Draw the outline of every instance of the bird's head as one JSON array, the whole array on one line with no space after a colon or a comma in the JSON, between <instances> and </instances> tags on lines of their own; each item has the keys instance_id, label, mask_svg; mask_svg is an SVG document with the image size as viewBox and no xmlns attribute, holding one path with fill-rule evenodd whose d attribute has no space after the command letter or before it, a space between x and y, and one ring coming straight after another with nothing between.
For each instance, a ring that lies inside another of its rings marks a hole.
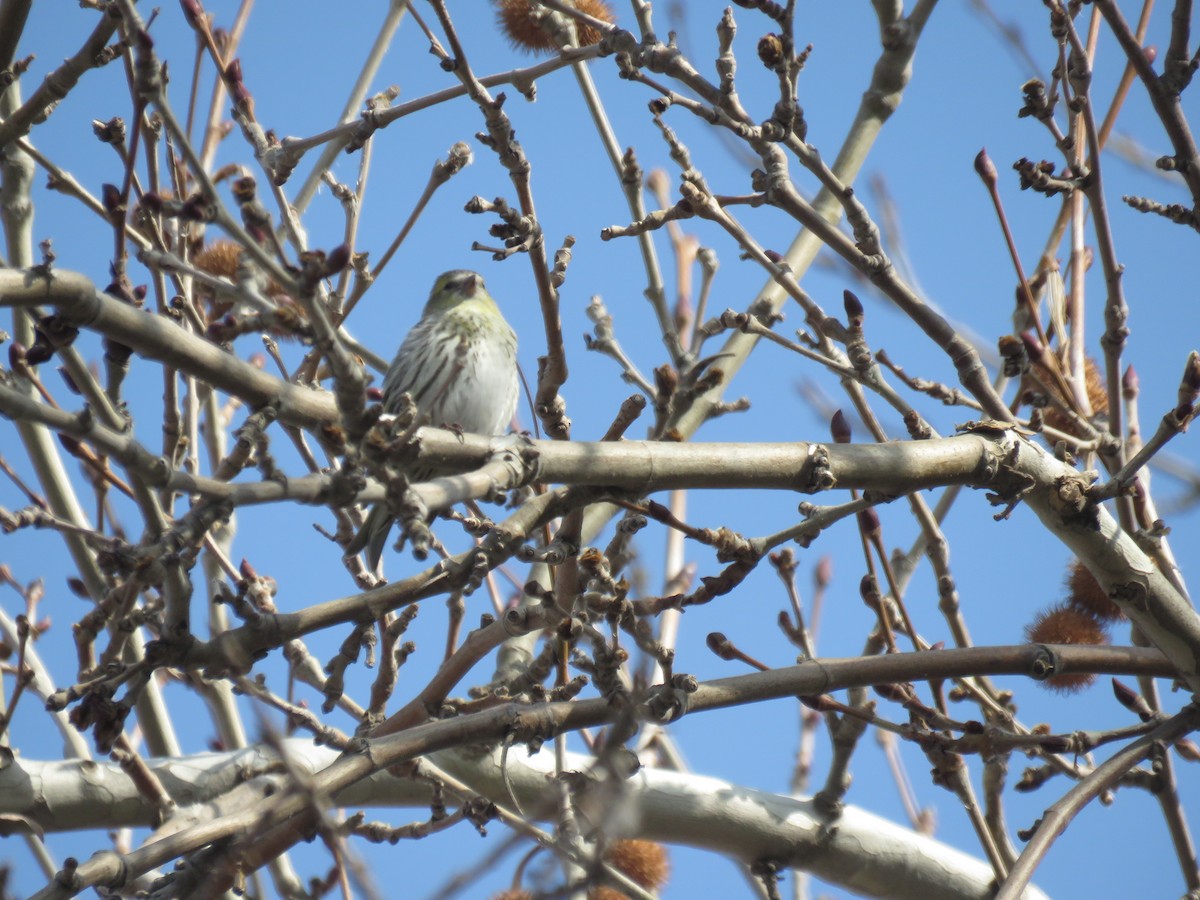
<instances>
[{"instance_id":1,"label":"bird's head","mask_svg":"<svg viewBox=\"0 0 1200 900\"><path fill-rule=\"evenodd\" d=\"M464 302L475 299L490 300L482 275L472 271L462 269L445 272L436 279L425 307L425 313L442 313L453 309Z\"/></svg>"}]
</instances>

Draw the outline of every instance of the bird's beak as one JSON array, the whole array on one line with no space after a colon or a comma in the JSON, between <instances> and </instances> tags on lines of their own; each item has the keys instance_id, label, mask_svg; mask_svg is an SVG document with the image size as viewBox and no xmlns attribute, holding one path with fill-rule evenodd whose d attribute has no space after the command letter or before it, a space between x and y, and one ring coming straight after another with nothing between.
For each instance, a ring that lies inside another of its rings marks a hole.
<instances>
[{"instance_id":1,"label":"bird's beak","mask_svg":"<svg viewBox=\"0 0 1200 900\"><path fill-rule=\"evenodd\" d=\"M463 280L460 290L462 295L469 298L474 296L479 286L480 278L476 275L472 275Z\"/></svg>"}]
</instances>

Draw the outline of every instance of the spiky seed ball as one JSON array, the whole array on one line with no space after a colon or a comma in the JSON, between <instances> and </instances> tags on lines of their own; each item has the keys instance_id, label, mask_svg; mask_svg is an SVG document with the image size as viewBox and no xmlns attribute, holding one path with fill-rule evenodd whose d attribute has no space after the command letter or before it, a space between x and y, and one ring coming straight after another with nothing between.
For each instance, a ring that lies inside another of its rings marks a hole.
<instances>
[{"instance_id":1,"label":"spiky seed ball","mask_svg":"<svg viewBox=\"0 0 1200 900\"><path fill-rule=\"evenodd\" d=\"M1114 622L1126 620L1126 616L1120 608L1107 594L1091 573L1077 558L1069 565L1066 583L1068 591L1067 602L1072 608L1091 615L1102 622Z\"/></svg>"},{"instance_id":2,"label":"spiky seed ball","mask_svg":"<svg viewBox=\"0 0 1200 900\"><path fill-rule=\"evenodd\" d=\"M221 239L205 245L193 258L194 265L199 269L211 275L236 282L236 277L241 249L234 241ZM208 305L207 318L209 323L216 321L232 309L234 300L228 296L216 296L202 283L197 283L197 295Z\"/></svg>"},{"instance_id":3,"label":"spiky seed ball","mask_svg":"<svg viewBox=\"0 0 1200 900\"><path fill-rule=\"evenodd\" d=\"M205 245L201 251L195 256L193 261L196 267L209 274L234 281L236 275L241 249L235 242L224 239L220 239Z\"/></svg>"},{"instance_id":4,"label":"spiky seed ball","mask_svg":"<svg viewBox=\"0 0 1200 900\"><path fill-rule=\"evenodd\" d=\"M558 49L550 33L540 25L530 0L495 0L498 24L513 46L527 52L552 52ZM611 24L615 22L615 14L604 0L576 0L574 8L595 18ZM579 46L588 46L598 43L603 36L598 30L584 23L575 22Z\"/></svg>"},{"instance_id":5,"label":"spiky seed ball","mask_svg":"<svg viewBox=\"0 0 1200 900\"><path fill-rule=\"evenodd\" d=\"M1106 415L1109 411L1108 394L1104 378L1095 359L1089 356L1085 358L1085 386L1087 395L1094 414L1099 415Z\"/></svg>"},{"instance_id":6,"label":"spiky seed ball","mask_svg":"<svg viewBox=\"0 0 1200 900\"><path fill-rule=\"evenodd\" d=\"M211 275L237 283L239 266L242 248L234 242L226 239L219 239L205 245L195 255L192 261L196 268ZM262 285L264 293L279 304L282 316L277 327L270 330L277 337L289 339L295 338L295 331L288 328L285 323L289 317L298 323L303 323L307 316L291 297L287 296L273 279ZM234 308L236 302L228 294L214 294L204 283L196 282L196 296L206 304L207 323L211 324L219 320Z\"/></svg>"},{"instance_id":7,"label":"spiky seed ball","mask_svg":"<svg viewBox=\"0 0 1200 900\"><path fill-rule=\"evenodd\" d=\"M1025 627L1026 641L1033 644L1060 644L1100 646L1108 644L1108 637L1104 627L1095 617L1065 604L1061 604L1038 612L1033 622ZM1091 673L1072 673L1052 676L1041 683L1060 693L1075 693L1094 683L1095 675Z\"/></svg>"},{"instance_id":8,"label":"spiky seed ball","mask_svg":"<svg viewBox=\"0 0 1200 900\"><path fill-rule=\"evenodd\" d=\"M1084 384L1087 396L1094 415L1106 415L1109 409L1106 385L1097 363L1092 357L1086 357L1084 364ZM1074 429L1069 419L1052 403L1044 409L1045 424L1060 431L1074 434ZM1051 383L1051 378L1043 366L1039 365L1037 368L1044 383Z\"/></svg>"},{"instance_id":9,"label":"spiky seed ball","mask_svg":"<svg viewBox=\"0 0 1200 900\"><path fill-rule=\"evenodd\" d=\"M670 863L666 849L661 843L645 840L630 839L618 841L612 846L606 855L608 862L642 887L652 891L660 890L666 883L670 874Z\"/></svg>"}]
</instances>

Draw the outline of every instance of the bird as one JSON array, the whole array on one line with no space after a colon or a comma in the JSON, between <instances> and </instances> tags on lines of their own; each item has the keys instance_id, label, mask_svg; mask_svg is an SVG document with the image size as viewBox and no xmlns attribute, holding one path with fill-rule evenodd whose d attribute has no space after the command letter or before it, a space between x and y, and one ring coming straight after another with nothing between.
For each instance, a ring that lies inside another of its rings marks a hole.
<instances>
[{"instance_id":1,"label":"bird","mask_svg":"<svg viewBox=\"0 0 1200 900\"><path fill-rule=\"evenodd\" d=\"M420 318L401 343L385 375L382 388L384 412L395 414L402 408L401 397L408 393L424 423L459 428L468 433L498 435L507 431L515 412L518 396L517 337L486 288L483 276L473 271L456 268L437 277ZM369 570L376 572L394 520L385 502L373 506L362 528L347 548L347 556L365 550ZM427 479L433 474L429 469L409 472L411 480Z\"/></svg>"}]
</instances>

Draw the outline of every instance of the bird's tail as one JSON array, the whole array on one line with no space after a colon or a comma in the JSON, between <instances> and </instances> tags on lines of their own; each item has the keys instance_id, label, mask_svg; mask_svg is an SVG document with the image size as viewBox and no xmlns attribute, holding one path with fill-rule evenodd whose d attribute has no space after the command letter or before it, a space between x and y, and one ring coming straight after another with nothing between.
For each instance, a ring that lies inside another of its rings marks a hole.
<instances>
[{"instance_id":1,"label":"bird's tail","mask_svg":"<svg viewBox=\"0 0 1200 900\"><path fill-rule=\"evenodd\" d=\"M351 556L361 552L365 549L368 568L373 572L377 571L382 555L394 521L385 503L377 503L371 509L361 529L346 547L345 554Z\"/></svg>"}]
</instances>

